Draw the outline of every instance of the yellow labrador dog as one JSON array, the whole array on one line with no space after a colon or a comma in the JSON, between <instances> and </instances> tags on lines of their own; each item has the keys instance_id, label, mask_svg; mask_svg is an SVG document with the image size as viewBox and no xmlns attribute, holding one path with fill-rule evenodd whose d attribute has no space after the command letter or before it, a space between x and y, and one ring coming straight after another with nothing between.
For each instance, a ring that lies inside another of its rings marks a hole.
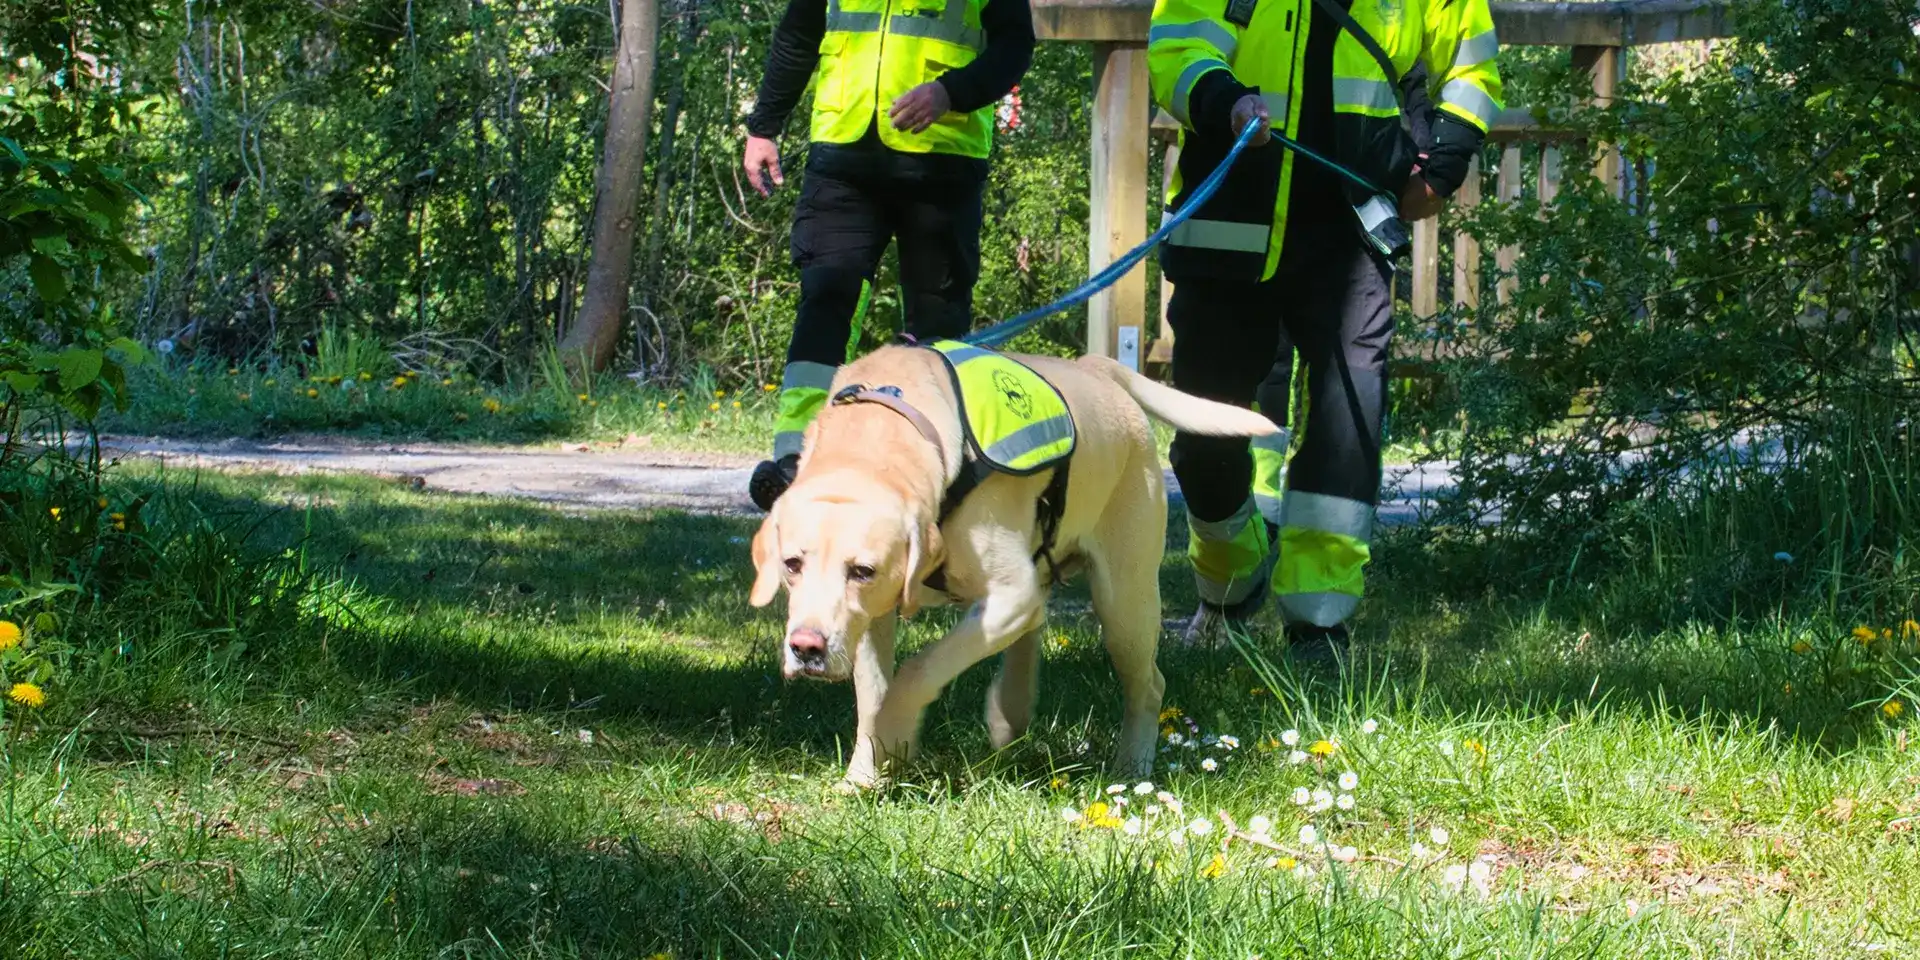
<instances>
[{"instance_id":1,"label":"yellow labrador dog","mask_svg":"<svg viewBox=\"0 0 1920 960\"><path fill-rule=\"evenodd\" d=\"M1104 358L1015 357L1056 386L1070 410L1078 437L1050 551L1042 557L1041 503L1054 470L1027 476L990 473L941 521L943 498L964 467L967 453L957 396L944 360L931 349L895 346L881 349L837 372L831 394L859 385L898 388L828 405L809 429L795 482L777 501L751 543L756 575L749 601L765 607L785 585L789 607L783 656L785 676L854 681L858 718L857 741L844 779L850 787L879 787L913 754L924 709L966 668L1003 650L1007 654L987 697L986 720L996 750L1023 735L1032 715L1049 586L1057 575L1084 569L1106 646L1123 688L1123 722L1114 768L1116 776L1142 777L1152 766L1164 683L1155 661L1161 625L1159 582L1167 510L1163 476L1147 414L1193 434L1252 437L1278 432L1262 414L1180 393ZM950 632L895 669L895 616L948 600L974 603L971 613ZM939 591L925 586L938 570Z\"/></svg>"}]
</instances>

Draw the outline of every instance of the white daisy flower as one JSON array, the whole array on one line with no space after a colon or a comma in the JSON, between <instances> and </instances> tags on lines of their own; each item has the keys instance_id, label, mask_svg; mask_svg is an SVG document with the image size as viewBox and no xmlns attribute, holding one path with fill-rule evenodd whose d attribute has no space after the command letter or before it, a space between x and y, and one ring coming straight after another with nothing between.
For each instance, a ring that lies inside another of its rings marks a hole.
<instances>
[{"instance_id":1,"label":"white daisy flower","mask_svg":"<svg viewBox=\"0 0 1920 960\"><path fill-rule=\"evenodd\" d=\"M1443 882L1449 886L1458 887L1466 881L1468 874L1467 866L1460 864L1448 865L1443 874Z\"/></svg>"},{"instance_id":2,"label":"white daisy flower","mask_svg":"<svg viewBox=\"0 0 1920 960\"><path fill-rule=\"evenodd\" d=\"M1185 739L1183 735L1177 732L1171 732L1166 735L1166 742L1171 746L1178 746L1182 744Z\"/></svg>"},{"instance_id":3,"label":"white daisy flower","mask_svg":"<svg viewBox=\"0 0 1920 960\"><path fill-rule=\"evenodd\" d=\"M1300 806L1304 806L1312 801L1311 793L1307 787L1301 787L1296 787L1292 795L1292 800L1295 805Z\"/></svg>"},{"instance_id":4,"label":"white daisy flower","mask_svg":"<svg viewBox=\"0 0 1920 960\"><path fill-rule=\"evenodd\" d=\"M1378 722L1373 719L1367 719L1362 724L1360 729L1363 734L1371 735L1377 732L1378 728Z\"/></svg>"},{"instance_id":5,"label":"white daisy flower","mask_svg":"<svg viewBox=\"0 0 1920 960\"><path fill-rule=\"evenodd\" d=\"M1454 746L1451 740L1443 740L1438 747L1443 756L1450 757L1454 756Z\"/></svg>"},{"instance_id":6,"label":"white daisy flower","mask_svg":"<svg viewBox=\"0 0 1920 960\"><path fill-rule=\"evenodd\" d=\"M1299 843L1305 846L1314 846L1318 844L1320 838L1316 827L1310 823L1301 826L1298 835Z\"/></svg>"},{"instance_id":7,"label":"white daisy flower","mask_svg":"<svg viewBox=\"0 0 1920 960\"><path fill-rule=\"evenodd\" d=\"M1215 772L1219 769L1219 764L1213 757L1207 757L1201 763L1201 768L1206 772Z\"/></svg>"},{"instance_id":8,"label":"white daisy flower","mask_svg":"<svg viewBox=\"0 0 1920 960\"><path fill-rule=\"evenodd\" d=\"M1490 881L1492 874L1492 866L1484 860L1477 860L1468 866L1467 871L1469 877L1475 884L1485 884Z\"/></svg>"},{"instance_id":9,"label":"white daisy flower","mask_svg":"<svg viewBox=\"0 0 1920 960\"><path fill-rule=\"evenodd\" d=\"M1416 841L1411 844L1410 853L1411 857L1415 860L1425 860L1431 855L1431 851L1421 842Z\"/></svg>"},{"instance_id":10,"label":"white daisy flower","mask_svg":"<svg viewBox=\"0 0 1920 960\"><path fill-rule=\"evenodd\" d=\"M1294 750L1289 753L1288 759L1290 764L1297 765L1305 763L1308 758L1308 754L1302 751Z\"/></svg>"},{"instance_id":11,"label":"white daisy flower","mask_svg":"<svg viewBox=\"0 0 1920 960\"><path fill-rule=\"evenodd\" d=\"M1146 796L1154 793L1154 785L1150 782L1146 781L1142 781L1133 786L1133 793L1138 796Z\"/></svg>"},{"instance_id":12,"label":"white daisy flower","mask_svg":"<svg viewBox=\"0 0 1920 960\"><path fill-rule=\"evenodd\" d=\"M1338 784L1341 790L1350 792L1357 789L1359 781L1356 773L1352 771L1347 771L1342 773L1338 779Z\"/></svg>"},{"instance_id":13,"label":"white daisy flower","mask_svg":"<svg viewBox=\"0 0 1920 960\"><path fill-rule=\"evenodd\" d=\"M1312 795L1312 802L1308 808L1310 812L1322 812L1333 807L1334 799L1330 791L1323 789L1316 789Z\"/></svg>"},{"instance_id":14,"label":"white daisy flower","mask_svg":"<svg viewBox=\"0 0 1920 960\"><path fill-rule=\"evenodd\" d=\"M1124 823L1122 827L1123 832L1129 836L1140 836L1144 830L1144 821L1138 817L1130 817Z\"/></svg>"},{"instance_id":15,"label":"white daisy flower","mask_svg":"<svg viewBox=\"0 0 1920 960\"><path fill-rule=\"evenodd\" d=\"M1152 804L1147 806L1144 812L1147 817L1156 817L1162 810L1161 806L1157 804Z\"/></svg>"},{"instance_id":16,"label":"white daisy flower","mask_svg":"<svg viewBox=\"0 0 1920 960\"><path fill-rule=\"evenodd\" d=\"M1122 784L1111 784L1106 789L1106 794L1110 796L1115 796L1124 793L1128 787Z\"/></svg>"},{"instance_id":17,"label":"white daisy flower","mask_svg":"<svg viewBox=\"0 0 1920 960\"><path fill-rule=\"evenodd\" d=\"M1070 808L1065 808L1060 811L1063 820L1068 823L1078 823L1082 818L1082 814L1077 810Z\"/></svg>"},{"instance_id":18,"label":"white daisy flower","mask_svg":"<svg viewBox=\"0 0 1920 960\"><path fill-rule=\"evenodd\" d=\"M1165 791L1160 791L1155 795L1157 800L1168 809L1176 814L1180 813L1182 809L1182 804L1176 797L1169 792Z\"/></svg>"},{"instance_id":19,"label":"white daisy flower","mask_svg":"<svg viewBox=\"0 0 1920 960\"><path fill-rule=\"evenodd\" d=\"M1354 795L1343 793L1336 799L1336 806L1343 811L1350 811L1354 809L1355 805Z\"/></svg>"},{"instance_id":20,"label":"white daisy flower","mask_svg":"<svg viewBox=\"0 0 1920 960\"><path fill-rule=\"evenodd\" d=\"M1248 821L1248 829L1250 833L1260 836L1265 836L1270 833L1272 825L1271 819L1263 815L1255 815Z\"/></svg>"},{"instance_id":21,"label":"white daisy flower","mask_svg":"<svg viewBox=\"0 0 1920 960\"><path fill-rule=\"evenodd\" d=\"M1173 846L1178 847L1184 846L1186 842L1186 838L1184 832L1176 830L1170 833L1167 838L1168 842Z\"/></svg>"},{"instance_id":22,"label":"white daisy flower","mask_svg":"<svg viewBox=\"0 0 1920 960\"><path fill-rule=\"evenodd\" d=\"M1350 846L1336 847L1330 850L1330 855L1333 859L1343 863L1351 863L1357 860L1358 854L1357 848Z\"/></svg>"},{"instance_id":23,"label":"white daisy flower","mask_svg":"<svg viewBox=\"0 0 1920 960\"><path fill-rule=\"evenodd\" d=\"M1448 845L1450 838L1450 833L1445 827L1437 826L1430 830L1429 837L1433 844L1437 847L1443 848Z\"/></svg>"},{"instance_id":24,"label":"white daisy flower","mask_svg":"<svg viewBox=\"0 0 1920 960\"><path fill-rule=\"evenodd\" d=\"M1190 823L1188 827L1188 831L1195 836L1204 836L1211 832L1212 828L1212 822L1203 818L1197 818Z\"/></svg>"},{"instance_id":25,"label":"white daisy flower","mask_svg":"<svg viewBox=\"0 0 1920 960\"><path fill-rule=\"evenodd\" d=\"M1283 744L1289 747L1293 747L1298 745L1300 740L1300 734L1298 730L1294 729L1288 729L1282 733L1280 739Z\"/></svg>"},{"instance_id":26,"label":"white daisy flower","mask_svg":"<svg viewBox=\"0 0 1920 960\"><path fill-rule=\"evenodd\" d=\"M1218 744L1228 750L1235 750L1239 748L1240 742L1237 737L1229 735L1221 735L1218 739Z\"/></svg>"}]
</instances>

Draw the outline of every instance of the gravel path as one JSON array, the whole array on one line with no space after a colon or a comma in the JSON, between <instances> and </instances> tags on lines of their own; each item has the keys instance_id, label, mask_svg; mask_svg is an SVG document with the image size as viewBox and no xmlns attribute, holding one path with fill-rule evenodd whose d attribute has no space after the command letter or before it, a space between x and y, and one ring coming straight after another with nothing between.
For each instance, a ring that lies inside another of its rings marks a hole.
<instances>
[{"instance_id":1,"label":"gravel path","mask_svg":"<svg viewBox=\"0 0 1920 960\"><path fill-rule=\"evenodd\" d=\"M269 441L242 440L197 441L142 437L109 437L102 440L108 456L159 460L173 465L235 470L263 470L282 473L343 472L410 480L425 489L526 499L562 506L597 508L671 508L698 512L745 515L758 513L744 495L754 458L715 454L693 454L653 449L643 444L617 446L574 444L533 447L495 447L374 442L334 437L298 437ZM1381 520L1392 524L1414 519L1427 497L1451 485L1451 472L1444 464L1387 468L1389 494L1380 507ZM1179 502L1178 484L1168 472L1169 499Z\"/></svg>"}]
</instances>

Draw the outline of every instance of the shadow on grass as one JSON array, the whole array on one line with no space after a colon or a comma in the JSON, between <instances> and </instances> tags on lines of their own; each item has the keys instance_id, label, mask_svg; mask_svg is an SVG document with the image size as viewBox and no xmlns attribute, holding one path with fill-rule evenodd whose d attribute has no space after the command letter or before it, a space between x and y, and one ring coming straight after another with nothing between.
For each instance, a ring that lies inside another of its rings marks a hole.
<instances>
[{"instance_id":1,"label":"shadow on grass","mask_svg":"<svg viewBox=\"0 0 1920 960\"><path fill-rule=\"evenodd\" d=\"M836 755L853 730L851 687L782 682L775 654L780 604L759 612L746 606L752 520L664 512L564 514L541 506L412 493L378 480L309 477L268 481L221 478L202 481L192 495L210 510L257 511L262 502L280 507L260 536L306 550L312 564L336 570L379 601L330 648L339 668L365 682L401 683L417 697L457 699L479 710L584 710L599 718L630 718L669 742L776 742ZM1390 555L1356 626L1357 675L1378 678L1379 710L1412 703L1466 717L1496 712L1565 715L1584 709L1658 711L1682 718L1738 717L1839 746L1848 738L1845 697L1811 682L1789 696L1781 689L1798 665L1751 635L1723 634L1695 621L1675 623L1657 635L1616 636L1554 619L1551 606L1528 599L1454 596L1397 577ZM1118 693L1081 583L1058 590L1035 741L1047 764L1103 760L1118 716ZM1230 649L1182 650L1168 637L1159 660L1169 681L1168 700L1204 717L1210 730L1243 723L1272 706L1249 695L1259 677ZM938 764L987 753L980 711L991 667L970 670L927 714L926 749ZM1178 616L1194 603L1184 551L1184 517L1170 517L1162 576L1164 610ZM1305 669L1299 675L1320 713L1352 705L1359 683L1340 684L1328 669ZM935 638L960 612L949 609L925 615L902 631L904 650ZM1268 622L1254 644L1281 659L1276 627Z\"/></svg>"}]
</instances>

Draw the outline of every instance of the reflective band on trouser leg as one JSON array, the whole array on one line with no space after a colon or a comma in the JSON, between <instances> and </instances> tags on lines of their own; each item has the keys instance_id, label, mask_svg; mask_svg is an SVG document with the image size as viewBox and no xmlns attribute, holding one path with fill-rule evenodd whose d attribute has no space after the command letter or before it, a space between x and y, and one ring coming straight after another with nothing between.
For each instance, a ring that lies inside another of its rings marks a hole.
<instances>
[{"instance_id":1,"label":"reflective band on trouser leg","mask_svg":"<svg viewBox=\"0 0 1920 960\"><path fill-rule=\"evenodd\" d=\"M1197 591L1201 599L1209 603L1222 606L1235 604L1251 595L1258 584L1260 570L1268 554L1265 524L1252 522L1256 511L1251 498L1226 520L1210 522L1189 516L1190 533L1188 555L1194 567Z\"/></svg>"},{"instance_id":2,"label":"reflective band on trouser leg","mask_svg":"<svg viewBox=\"0 0 1920 960\"><path fill-rule=\"evenodd\" d=\"M801 361L786 364L776 415L773 453L775 460L801 452L805 430L825 404L836 367L826 364Z\"/></svg>"},{"instance_id":3,"label":"reflective band on trouser leg","mask_svg":"<svg viewBox=\"0 0 1920 960\"><path fill-rule=\"evenodd\" d=\"M1252 490L1254 503L1264 520L1277 526L1282 521L1282 484L1287 452L1290 442L1290 431L1283 430L1278 434L1253 438L1250 445L1253 462Z\"/></svg>"},{"instance_id":4,"label":"reflective band on trouser leg","mask_svg":"<svg viewBox=\"0 0 1920 960\"><path fill-rule=\"evenodd\" d=\"M1370 536L1375 506L1364 502L1292 489L1285 494L1273 590L1285 615L1292 621L1304 621L1320 626L1334 626L1344 621L1356 608L1363 593L1363 570L1370 557Z\"/></svg>"}]
</instances>

